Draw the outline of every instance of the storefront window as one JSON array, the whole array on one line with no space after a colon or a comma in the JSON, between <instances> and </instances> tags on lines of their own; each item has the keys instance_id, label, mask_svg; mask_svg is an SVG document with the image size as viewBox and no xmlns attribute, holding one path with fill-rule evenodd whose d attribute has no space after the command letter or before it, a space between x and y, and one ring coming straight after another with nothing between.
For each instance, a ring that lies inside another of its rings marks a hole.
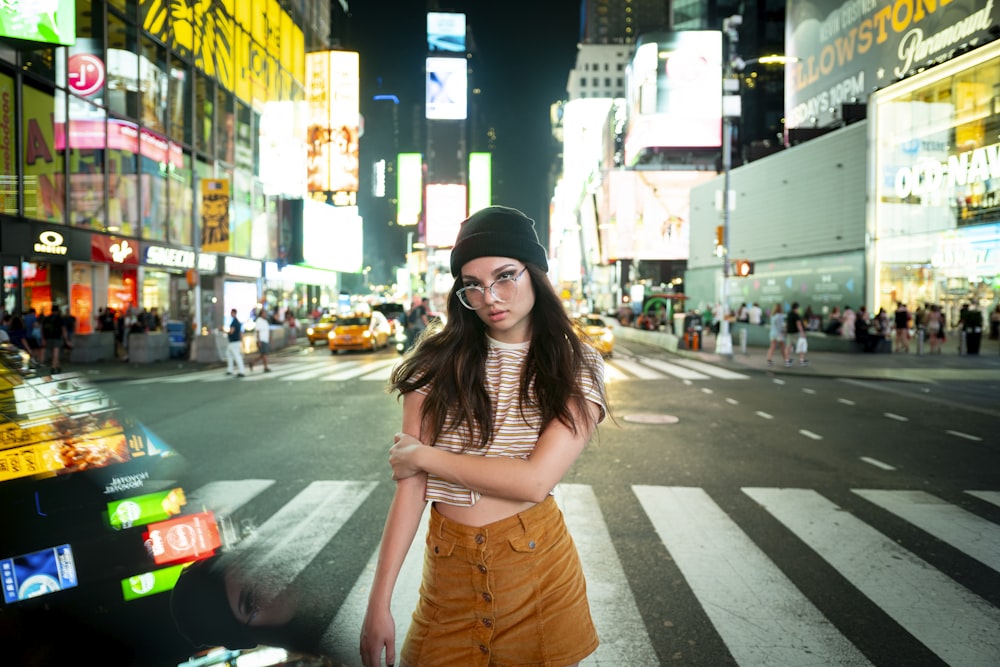
<instances>
[{"instance_id":1,"label":"storefront window","mask_svg":"<svg viewBox=\"0 0 1000 667\"><path fill-rule=\"evenodd\" d=\"M144 270L141 306L149 311L156 310L161 319L168 314L170 303L170 273L147 269Z\"/></svg>"},{"instance_id":2,"label":"storefront window","mask_svg":"<svg viewBox=\"0 0 1000 667\"><path fill-rule=\"evenodd\" d=\"M70 121L68 125L70 185L70 223L74 226L100 230L105 229L105 166L104 161L106 142L106 116L104 110L76 97L70 97Z\"/></svg>"},{"instance_id":3,"label":"storefront window","mask_svg":"<svg viewBox=\"0 0 1000 667\"><path fill-rule=\"evenodd\" d=\"M214 82L197 72L194 79L195 93L195 111L197 120L195 130L195 144L198 149L207 153L213 152L214 144L214 109L215 103Z\"/></svg>"},{"instance_id":4,"label":"storefront window","mask_svg":"<svg viewBox=\"0 0 1000 667\"><path fill-rule=\"evenodd\" d=\"M66 118L65 97L60 98L58 105L53 92L41 90L26 84L22 89L23 93L24 197L24 216L35 219L61 223L65 222L65 163L64 156L66 143L64 123L57 124L53 121L57 117Z\"/></svg>"},{"instance_id":5,"label":"storefront window","mask_svg":"<svg viewBox=\"0 0 1000 667\"><path fill-rule=\"evenodd\" d=\"M14 313L20 311L19 298L21 291L20 267L15 264L5 264L3 266L3 297L2 304L5 311L9 313Z\"/></svg>"},{"instance_id":6,"label":"storefront window","mask_svg":"<svg viewBox=\"0 0 1000 667\"><path fill-rule=\"evenodd\" d=\"M172 56L170 60L169 93L170 127L170 136L186 144L192 144L190 115L191 111L190 106L191 102L189 68L178 58Z\"/></svg>"},{"instance_id":7,"label":"storefront window","mask_svg":"<svg viewBox=\"0 0 1000 667\"><path fill-rule=\"evenodd\" d=\"M114 112L135 119L139 119L139 72L137 31L135 26L122 20L113 14L108 15L108 38L106 100L108 108Z\"/></svg>"},{"instance_id":8,"label":"storefront window","mask_svg":"<svg viewBox=\"0 0 1000 667\"><path fill-rule=\"evenodd\" d=\"M112 267L109 273L108 306L121 313L125 313L129 307L133 306L138 302L137 269L123 269Z\"/></svg>"},{"instance_id":9,"label":"storefront window","mask_svg":"<svg viewBox=\"0 0 1000 667\"><path fill-rule=\"evenodd\" d=\"M191 157L190 153L183 152L181 165L171 169L168 185L169 211L170 220L169 229L169 241L175 244L193 246L193 211L194 201Z\"/></svg>"},{"instance_id":10,"label":"storefront window","mask_svg":"<svg viewBox=\"0 0 1000 667\"><path fill-rule=\"evenodd\" d=\"M141 121L144 126L162 134L166 134L167 98L168 80L165 48L147 37L142 37L142 53L139 60L140 70L139 70L142 107Z\"/></svg>"},{"instance_id":11,"label":"storefront window","mask_svg":"<svg viewBox=\"0 0 1000 667\"><path fill-rule=\"evenodd\" d=\"M134 20L136 13L137 4L136 0L108 0L109 6L114 8L126 16ZM78 3L81 4L91 4L89 3Z\"/></svg>"},{"instance_id":12,"label":"storefront window","mask_svg":"<svg viewBox=\"0 0 1000 667\"><path fill-rule=\"evenodd\" d=\"M249 171L253 171L255 165L253 160L254 148L253 133L251 123L252 114L248 106L237 101L237 120L236 131L235 164L236 168Z\"/></svg>"},{"instance_id":13,"label":"storefront window","mask_svg":"<svg viewBox=\"0 0 1000 667\"><path fill-rule=\"evenodd\" d=\"M996 159L1000 146L1000 45L990 45L876 94L873 134L876 138L876 166L875 251L879 306L891 309L901 300L912 310L934 304L942 307L947 323L955 323L961 306L968 303L986 311L1000 299L1000 285L994 284L1000 272L1000 182L996 175Z\"/></svg>"},{"instance_id":14,"label":"storefront window","mask_svg":"<svg viewBox=\"0 0 1000 667\"><path fill-rule=\"evenodd\" d=\"M95 273L98 269L94 265L73 263L70 273L70 312L76 319L76 333L85 334L93 332L94 328L94 296Z\"/></svg>"},{"instance_id":15,"label":"storefront window","mask_svg":"<svg viewBox=\"0 0 1000 667\"><path fill-rule=\"evenodd\" d=\"M118 119L111 119L109 123L108 178L108 212L107 231L130 236L138 236L140 227L139 209L140 193L137 162L138 144L138 134L132 123Z\"/></svg>"},{"instance_id":16,"label":"storefront window","mask_svg":"<svg viewBox=\"0 0 1000 667\"><path fill-rule=\"evenodd\" d=\"M65 50L54 47L52 48L40 48L35 50L25 51L21 52L21 66L23 70L49 82L55 82L56 78L56 56Z\"/></svg>"}]
</instances>

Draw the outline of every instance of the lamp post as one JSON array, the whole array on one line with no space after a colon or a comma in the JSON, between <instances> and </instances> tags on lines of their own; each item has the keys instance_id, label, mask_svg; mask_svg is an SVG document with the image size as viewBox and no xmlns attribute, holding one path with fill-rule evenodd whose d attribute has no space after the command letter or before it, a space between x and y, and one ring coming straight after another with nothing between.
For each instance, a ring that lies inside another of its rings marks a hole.
<instances>
[{"instance_id":1,"label":"lamp post","mask_svg":"<svg viewBox=\"0 0 1000 667\"><path fill-rule=\"evenodd\" d=\"M728 43L727 55L724 64L722 111L723 144L722 163L724 178L724 189L722 198L723 224L721 257L723 262L722 281L720 293L720 303L721 319L719 323L719 332L716 338L716 353L731 358L733 354L732 339L728 321L729 241L729 229L732 205L730 184L732 163L732 129L734 120L741 116L741 100L739 94L739 80L735 77L736 49L739 37L737 28L742 24L742 15L733 15L723 20L723 30L726 34Z\"/></svg>"}]
</instances>

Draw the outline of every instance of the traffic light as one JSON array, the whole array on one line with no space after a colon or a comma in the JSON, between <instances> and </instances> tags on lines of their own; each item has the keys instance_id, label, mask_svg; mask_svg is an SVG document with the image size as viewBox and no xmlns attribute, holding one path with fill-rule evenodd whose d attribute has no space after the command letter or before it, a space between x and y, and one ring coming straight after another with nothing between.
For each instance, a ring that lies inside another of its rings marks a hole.
<instances>
[{"instance_id":1,"label":"traffic light","mask_svg":"<svg viewBox=\"0 0 1000 667\"><path fill-rule=\"evenodd\" d=\"M744 259L736 260L732 263L733 274L737 277L746 277L754 273L754 262Z\"/></svg>"}]
</instances>

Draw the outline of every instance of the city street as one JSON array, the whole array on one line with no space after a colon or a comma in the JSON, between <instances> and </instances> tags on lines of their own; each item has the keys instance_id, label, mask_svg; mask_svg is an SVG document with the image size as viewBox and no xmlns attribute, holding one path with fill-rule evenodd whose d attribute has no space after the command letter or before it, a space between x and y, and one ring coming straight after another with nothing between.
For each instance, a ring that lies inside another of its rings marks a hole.
<instances>
[{"instance_id":1,"label":"city street","mask_svg":"<svg viewBox=\"0 0 1000 667\"><path fill-rule=\"evenodd\" d=\"M836 375L778 372L675 355L637 343L621 342L606 367L615 421L606 423L556 493L584 560L593 612L603 644L586 665L745 665L766 664L985 665L1000 662L1000 445L996 437L997 412L979 405L965 410L944 397L887 380L840 379ZM322 648L347 664L357 664L356 645L382 525L393 490L386 456L401 410L384 389L395 353L332 355L310 348L274 359L272 372L236 380L218 368L100 383L104 390L184 457L179 480L191 505L212 509L240 532L252 533L278 574L299 597L303 626ZM418 587L422 540L419 536L399 580L394 611L401 641Z\"/></svg>"}]
</instances>

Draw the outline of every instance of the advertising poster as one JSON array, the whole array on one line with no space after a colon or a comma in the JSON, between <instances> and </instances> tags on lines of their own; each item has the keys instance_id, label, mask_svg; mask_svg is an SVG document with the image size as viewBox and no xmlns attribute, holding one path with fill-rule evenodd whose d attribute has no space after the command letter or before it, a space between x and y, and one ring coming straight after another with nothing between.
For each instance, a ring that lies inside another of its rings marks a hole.
<instances>
[{"instance_id":1,"label":"advertising poster","mask_svg":"<svg viewBox=\"0 0 1000 667\"><path fill-rule=\"evenodd\" d=\"M206 252L228 253L229 249L230 233L230 185L228 179L201 179L201 193L202 197L201 212L201 251Z\"/></svg>"},{"instance_id":2,"label":"advertising poster","mask_svg":"<svg viewBox=\"0 0 1000 667\"><path fill-rule=\"evenodd\" d=\"M71 45L75 42L76 28L76 0L7 0L0 4L0 37L60 45Z\"/></svg>"},{"instance_id":3,"label":"advertising poster","mask_svg":"<svg viewBox=\"0 0 1000 667\"><path fill-rule=\"evenodd\" d=\"M0 560L0 581L2 581L4 600L7 604L30 599L78 586L77 573L73 553L69 543Z\"/></svg>"},{"instance_id":4,"label":"advertising poster","mask_svg":"<svg viewBox=\"0 0 1000 667\"><path fill-rule=\"evenodd\" d=\"M307 188L309 192L344 192L357 193L359 180L359 147L360 125L359 84L359 54L355 52L324 51L307 54L307 82L306 91L308 106L307 151Z\"/></svg>"}]
</instances>

